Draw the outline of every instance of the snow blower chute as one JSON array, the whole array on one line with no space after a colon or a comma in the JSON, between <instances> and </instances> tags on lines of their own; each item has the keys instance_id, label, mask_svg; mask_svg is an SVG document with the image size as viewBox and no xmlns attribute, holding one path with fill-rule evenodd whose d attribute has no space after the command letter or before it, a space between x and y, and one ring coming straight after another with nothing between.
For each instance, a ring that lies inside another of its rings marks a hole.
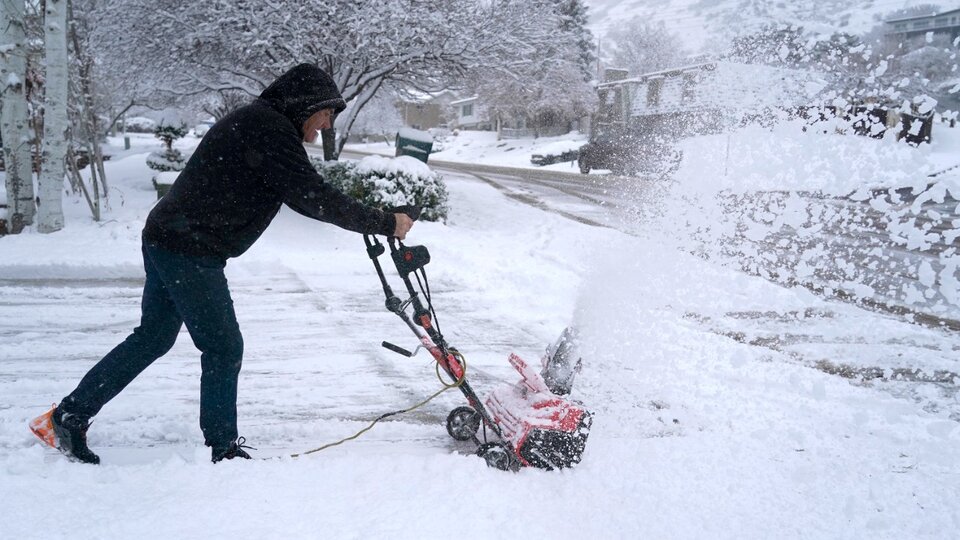
<instances>
[{"instance_id":1,"label":"snow blower chute","mask_svg":"<svg viewBox=\"0 0 960 540\"><path fill-rule=\"evenodd\" d=\"M425 246L407 246L395 238L388 238L390 255L409 296L405 301L395 295L384 274L378 258L386 252L385 246L373 235L364 235L365 243L384 290L387 310L399 316L421 342L414 352L384 341L381 345L392 351L411 358L420 348L426 349L467 400L468 405L455 408L448 416L446 425L449 435L459 441L471 441L477 445L477 453L490 466L504 470L517 470L524 465L550 470L572 467L580 462L593 417L580 403L568 398L574 377L580 368L573 331L568 328L543 356L539 373L518 356L512 354L508 360L520 374L521 380L515 384L505 384L496 389L483 402L466 381L464 356L445 341L438 324L424 267L431 259ZM416 219L420 215L417 207L403 207L395 210ZM411 277L416 280L418 289L414 287ZM412 306L412 318L406 311Z\"/></svg>"}]
</instances>

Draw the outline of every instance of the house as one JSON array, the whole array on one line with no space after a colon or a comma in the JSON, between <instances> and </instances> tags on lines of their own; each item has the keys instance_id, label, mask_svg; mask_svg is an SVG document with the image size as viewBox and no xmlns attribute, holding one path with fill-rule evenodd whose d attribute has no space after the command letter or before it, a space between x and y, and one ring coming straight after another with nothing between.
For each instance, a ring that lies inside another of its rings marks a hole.
<instances>
[{"instance_id":1,"label":"house","mask_svg":"<svg viewBox=\"0 0 960 540\"><path fill-rule=\"evenodd\" d=\"M960 37L960 8L948 11L921 16L897 18L885 21L887 36L903 39L924 36L928 33L945 36L952 40Z\"/></svg>"},{"instance_id":2,"label":"house","mask_svg":"<svg viewBox=\"0 0 960 540\"><path fill-rule=\"evenodd\" d=\"M487 117L485 109L479 102L479 96L474 95L470 97L450 102L449 106L454 109L455 116L451 126L459 129L476 130L487 130L491 129L491 123Z\"/></svg>"},{"instance_id":3,"label":"house","mask_svg":"<svg viewBox=\"0 0 960 540\"><path fill-rule=\"evenodd\" d=\"M404 125L417 130L424 130L449 125L449 104L457 98L453 91L445 90L438 93L420 94L397 102L397 107Z\"/></svg>"},{"instance_id":4,"label":"house","mask_svg":"<svg viewBox=\"0 0 960 540\"><path fill-rule=\"evenodd\" d=\"M654 132L660 135L679 136L692 132L713 132L748 119L762 117L777 111L809 105L827 84L818 74L802 70L720 61L714 61L644 74L638 77L605 82L597 86L600 108L594 120L594 131L627 129Z\"/></svg>"},{"instance_id":5,"label":"house","mask_svg":"<svg viewBox=\"0 0 960 540\"><path fill-rule=\"evenodd\" d=\"M626 79L622 70L608 71L605 82L598 85L599 108L592 121L590 143L580 150L579 164L582 173L594 168L614 170L617 174L668 170L678 159L671 147L672 141L693 134L716 133L748 121L765 121L816 102L815 97L827 85L818 74L801 70L719 61L713 61L645 74Z\"/></svg>"}]
</instances>

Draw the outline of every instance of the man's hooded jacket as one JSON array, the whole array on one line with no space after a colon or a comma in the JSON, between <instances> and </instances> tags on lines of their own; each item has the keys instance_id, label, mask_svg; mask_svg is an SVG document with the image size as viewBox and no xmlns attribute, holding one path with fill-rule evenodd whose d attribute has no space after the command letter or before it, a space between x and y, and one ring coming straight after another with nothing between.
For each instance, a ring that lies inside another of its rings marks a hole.
<instances>
[{"instance_id":1,"label":"man's hooded jacket","mask_svg":"<svg viewBox=\"0 0 960 540\"><path fill-rule=\"evenodd\" d=\"M227 115L210 128L170 190L151 211L144 229L144 240L166 250L191 256L214 257L222 260L242 254L257 240L284 204L301 214L359 233L392 235L395 228L395 216L364 205L328 184L312 167L302 143L302 124L316 112L327 107L340 113L346 106L332 78L315 65L301 64L281 76L251 103Z\"/></svg>"}]
</instances>

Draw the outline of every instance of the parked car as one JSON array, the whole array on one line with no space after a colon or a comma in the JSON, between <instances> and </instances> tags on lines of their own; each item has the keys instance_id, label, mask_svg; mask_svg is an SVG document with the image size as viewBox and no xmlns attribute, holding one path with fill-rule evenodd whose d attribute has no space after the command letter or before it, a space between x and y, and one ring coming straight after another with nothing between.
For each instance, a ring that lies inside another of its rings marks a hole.
<instances>
[{"instance_id":1,"label":"parked car","mask_svg":"<svg viewBox=\"0 0 960 540\"><path fill-rule=\"evenodd\" d=\"M660 176L672 173L678 168L682 159L682 152L674 148L671 144L647 139L630 134L615 134L599 133L589 142L579 149L578 163L581 174L586 174L595 169L608 170L619 175L634 175L647 174Z\"/></svg>"}]
</instances>

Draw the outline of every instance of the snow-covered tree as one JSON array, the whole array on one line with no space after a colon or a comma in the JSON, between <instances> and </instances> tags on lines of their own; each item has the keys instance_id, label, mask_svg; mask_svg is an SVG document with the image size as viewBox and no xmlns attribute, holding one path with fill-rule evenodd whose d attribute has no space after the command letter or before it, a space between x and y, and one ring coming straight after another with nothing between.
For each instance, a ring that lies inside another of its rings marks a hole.
<instances>
[{"instance_id":1,"label":"snow-covered tree","mask_svg":"<svg viewBox=\"0 0 960 540\"><path fill-rule=\"evenodd\" d=\"M501 121L508 118L525 118L538 136L543 128L567 123L587 115L593 110L597 98L592 86L584 81L576 53L571 47L540 58L530 56L528 65L517 69L511 77L484 77L475 85L483 103L494 116Z\"/></svg>"},{"instance_id":2,"label":"snow-covered tree","mask_svg":"<svg viewBox=\"0 0 960 540\"><path fill-rule=\"evenodd\" d=\"M246 104L251 100L251 96L243 92L235 90L221 90L209 96L202 102L201 109L216 120L219 120L234 110Z\"/></svg>"},{"instance_id":3,"label":"snow-covered tree","mask_svg":"<svg viewBox=\"0 0 960 540\"><path fill-rule=\"evenodd\" d=\"M587 7L583 0L554 0L556 13L559 17L559 28L562 33L569 36L575 42L579 58L579 63L584 74L584 80L590 80L595 77L596 47L592 33L588 27L589 19Z\"/></svg>"},{"instance_id":4,"label":"snow-covered tree","mask_svg":"<svg viewBox=\"0 0 960 540\"><path fill-rule=\"evenodd\" d=\"M63 184L65 173L65 159L68 143L68 116L67 111L68 89L67 8L67 0L46 0L44 24L45 58L45 85L43 147L40 176L38 182L39 205L37 215L38 231L44 233L54 232L63 228L64 222L62 207Z\"/></svg>"},{"instance_id":5,"label":"snow-covered tree","mask_svg":"<svg viewBox=\"0 0 960 540\"><path fill-rule=\"evenodd\" d=\"M567 124L592 112L596 97L594 89L586 80L583 52L580 47L583 30L562 13L568 3L552 0L530 0L524 6L516 5L509 17L515 33L525 38L508 49L501 50L497 63L498 69L473 71L469 87L481 97L481 102L498 123L506 118L526 119L538 135L543 127Z\"/></svg>"},{"instance_id":6,"label":"snow-covered tree","mask_svg":"<svg viewBox=\"0 0 960 540\"><path fill-rule=\"evenodd\" d=\"M69 21L68 42L70 46L71 59L69 116L71 128L70 132L71 138L67 156L67 170L74 192L81 191L85 196L95 221L99 221L101 216L101 199L108 200L108 189L101 145L102 124L99 112L97 86L95 79L95 62L90 47L91 26L95 24L88 7L82 3L77 7L72 0L68 12ZM81 152L85 154L90 162L89 176L90 190L86 186L86 182L79 173L77 157Z\"/></svg>"},{"instance_id":7,"label":"snow-covered tree","mask_svg":"<svg viewBox=\"0 0 960 540\"><path fill-rule=\"evenodd\" d=\"M638 18L633 18L613 27L607 32L603 47L603 54L612 67L626 69L634 76L669 68L677 67L682 64L685 55L681 41L662 24L656 25Z\"/></svg>"},{"instance_id":8,"label":"snow-covered tree","mask_svg":"<svg viewBox=\"0 0 960 540\"><path fill-rule=\"evenodd\" d=\"M397 106L398 97L392 89L388 88L377 93L356 117L351 132L366 136L375 136L379 140L384 140L392 143L392 138L404 124ZM348 117L349 113L341 116ZM352 104L347 107L355 106Z\"/></svg>"},{"instance_id":9,"label":"snow-covered tree","mask_svg":"<svg viewBox=\"0 0 960 540\"><path fill-rule=\"evenodd\" d=\"M24 0L0 0L0 77L0 90L2 102L0 106L0 137L3 141L3 157L6 171L7 219L13 231L20 227L16 222L26 225L32 224L35 212L32 172L31 141L28 108L26 97L26 39L24 13Z\"/></svg>"},{"instance_id":10,"label":"snow-covered tree","mask_svg":"<svg viewBox=\"0 0 960 540\"><path fill-rule=\"evenodd\" d=\"M104 0L97 6L101 16L97 50L112 79L128 75L130 64L138 65L138 76L149 82L140 88L157 96L177 97L182 100L224 91L238 91L254 97L278 76L299 62L314 62L333 76L346 100L355 104L336 124L348 132L360 111L387 82L423 90L437 90L447 85L447 81L475 69L497 69L492 64L509 56L502 52L529 47L522 25L515 24L515 13L524 12L527 20L534 15L529 3L521 0L426 2L422 0L397 0L383 3L348 0L306 0L295 3L277 3L264 0L225 0L184 3L177 0Z\"/></svg>"},{"instance_id":11,"label":"snow-covered tree","mask_svg":"<svg viewBox=\"0 0 960 540\"><path fill-rule=\"evenodd\" d=\"M931 103L924 95L941 104L956 103L956 97L950 92L956 85L958 44L943 36L926 35L906 40L892 39L881 24L862 37L840 32L824 35L791 25L770 25L754 33L742 35L734 39L726 58L736 61L810 70L823 75L828 82L826 97L834 105L875 102L898 106L905 102ZM929 14L930 5L917 8L920 14Z\"/></svg>"},{"instance_id":12,"label":"snow-covered tree","mask_svg":"<svg viewBox=\"0 0 960 540\"><path fill-rule=\"evenodd\" d=\"M722 55L726 59L741 63L770 65L795 68L808 64L810 55L809 46L817 41L815 37L806 34L802 27L788 24L776 24L765 26L754 32L744 33L734 37L728 51Z\"/></svg>"}]
</instances>

